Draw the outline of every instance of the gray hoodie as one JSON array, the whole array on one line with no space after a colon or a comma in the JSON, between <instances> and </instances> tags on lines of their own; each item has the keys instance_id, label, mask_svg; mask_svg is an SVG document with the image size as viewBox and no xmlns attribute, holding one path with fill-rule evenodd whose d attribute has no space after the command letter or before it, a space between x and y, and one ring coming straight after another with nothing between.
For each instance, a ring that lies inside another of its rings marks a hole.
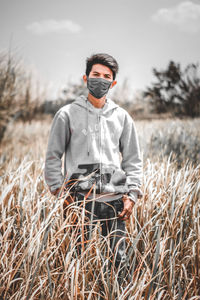
<instances>
[{"instance_id":1,"label":"gray hoodie","mask_svg":"<svg viewBox=\"0 0 200 300\"><path fill-rule=\"evenodd\" d=\"M97 194L111 193L120 194L131 192L141 197L142 162L139 147L138 138L133 120L127 112L108 98L102 109L97 109L88 101L86 97L82 96L72 103L61 108L54 117L49 137L45 163L45 179L51 191L61 187L64 181L66 186L72 186L75 191L88 191L95 185ZM62 172L62 163L61 159L64 153L64 175Z\"/></svg>"}]
</instances>

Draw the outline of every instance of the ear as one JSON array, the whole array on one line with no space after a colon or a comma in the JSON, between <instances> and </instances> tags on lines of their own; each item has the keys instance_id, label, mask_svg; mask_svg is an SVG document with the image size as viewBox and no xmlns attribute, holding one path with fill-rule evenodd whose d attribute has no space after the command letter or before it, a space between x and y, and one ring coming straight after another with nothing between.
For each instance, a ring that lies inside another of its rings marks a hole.
<instances>
[{"instance_id":1,"label":"ear","mask_svg":"<svg viewBox=\"0 0 200 300\"><path fill-rule=\"evenodd\" d=\"M85 75L83 75L83 80L86 84L87 82L87 76Z\"/></svg>"},{"instance_id":2,"label":"ear","mask_svg":"<svg viewBox=\"0 0 200 300\"><path fill-rule=\"evenodd\" d=\"M114 87L117 83L117 82L118 81L114 80L111 85L110 88L110 89Z\"/></svg>"}]
</instances>

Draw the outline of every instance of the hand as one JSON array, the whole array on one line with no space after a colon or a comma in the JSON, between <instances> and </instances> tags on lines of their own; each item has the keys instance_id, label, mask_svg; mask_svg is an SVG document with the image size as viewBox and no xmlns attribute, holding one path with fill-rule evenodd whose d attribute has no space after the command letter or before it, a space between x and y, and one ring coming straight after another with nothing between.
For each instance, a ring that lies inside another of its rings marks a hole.
<instances>
[{"instance_id":1,"label":"hand","mask_svg":"<svg viewBox=\"0 0 200 300\"><path fill-rule=\"evenodd\" d=\"M60 192L60 188L55 189L57 190L51 191L51 194L57 197L58 196ZM61 194L61 196L62 196L62 195Z\"/></svg>"},{"instance_id":2,"label":"hand","mask_svg":"<svg viewBox=\"0 0 200 300\"><path fill-rule=\"evenodd\" d=\"M124 195L122 199L124 204L124 206L123 210L118 216L120 219L125 220L129 219L129 218L132 213L133 208L135 203L126 195Z\"/></svg>"}]
</instances>

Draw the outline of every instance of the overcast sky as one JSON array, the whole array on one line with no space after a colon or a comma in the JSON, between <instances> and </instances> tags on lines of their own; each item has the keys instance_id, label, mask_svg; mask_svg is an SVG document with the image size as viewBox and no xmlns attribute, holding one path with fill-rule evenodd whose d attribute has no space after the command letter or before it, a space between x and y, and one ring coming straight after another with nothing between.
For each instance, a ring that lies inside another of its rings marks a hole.
<instances>
[{"instance_id":1,"label":"overcast sky","mask_svg":"<svg viewBox=\"0 0 200 300\"><path fill-rule=\"evenodd\" d=\"M79 81L85 70L85 59L93 53L98 52L105 52L111 54L118 60L120 68L118 79L119 84L127 77L131 86L134 90L143 89L153 81L152 68L165 68L170 60L180 62L183 67L188 63L200 61L200 0L186 1L172 0L44 0L0 0L0 50L8 49L11 40L11 47L24 59L25 64L36 70L42 84L50 83L52 94L68 80Z\"/></svg>"}]
</instances>

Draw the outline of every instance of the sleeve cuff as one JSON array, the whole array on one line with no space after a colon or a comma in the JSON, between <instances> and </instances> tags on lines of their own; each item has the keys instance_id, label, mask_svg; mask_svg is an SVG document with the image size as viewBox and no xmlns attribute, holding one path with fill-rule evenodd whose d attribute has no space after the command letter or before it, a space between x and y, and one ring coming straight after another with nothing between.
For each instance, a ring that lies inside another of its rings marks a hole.
<instances>
[{"instance_id":1,"label":"sleeve cuff","mask_svg":"<svg viewBox=\"0 0 200 300\"><path fill-rule=\"evenodd\" d=\"M128 193L128 197L135 203L137 202L138 194L137 192L131 191Z\"/></svg>"}]
</instances>

